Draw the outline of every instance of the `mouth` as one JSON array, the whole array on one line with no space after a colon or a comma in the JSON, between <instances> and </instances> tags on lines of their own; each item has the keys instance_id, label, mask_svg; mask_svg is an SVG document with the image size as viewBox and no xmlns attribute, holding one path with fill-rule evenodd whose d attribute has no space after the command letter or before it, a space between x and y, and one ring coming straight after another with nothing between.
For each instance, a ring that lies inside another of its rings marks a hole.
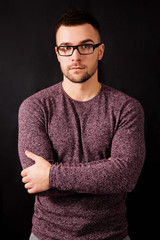
<instances>
[{"instance_id":1,"label":"mouth","mask_svg":"<svg viewBox=\"0 0 160 240\"><path fill-rule=\"evenodd\" d=\"M83 70L85 68L82 66L74 66L69 69L71 70Z\"/></svg>"},{"instance_id":2,"label":"mouth","mask_svg":"<svg viewBox=\"0 0 160 240\"><path fill-rule=\"evenodd\" d=\"M72 70L82 70L84 68L77 67L75 68L70 69Z\"/></svg>"}]
</instances>

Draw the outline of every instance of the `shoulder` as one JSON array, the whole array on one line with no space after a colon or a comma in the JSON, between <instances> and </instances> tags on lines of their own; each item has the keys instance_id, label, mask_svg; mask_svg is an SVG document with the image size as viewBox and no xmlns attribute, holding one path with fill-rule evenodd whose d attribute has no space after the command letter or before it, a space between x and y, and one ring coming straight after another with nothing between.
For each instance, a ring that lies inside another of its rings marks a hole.
<instances>
[{"instance_id":1,"label":"shoulder","mask_svg":"<svg viewBox=\"0 0 160 240\"><path fill-rule=\"evenodd\" d=\"M34 109L37 113L37 111L41 111L45 109L50 103L51 102L53 102L54 104L55 98L56 100L60 93L60 83L59 83L52 86L42 90L30 96L23 101L20 106L19 109L20 112L24 110L28 111L32 111L32 113Z\"/></svg>"},{"instance_id":2,"label":"shoulder","mask_svg":"<svg viewBox=\"0 0 160 240\"><path fill-rule=\"evenodd\" d=\"M115 115L124 115L130 112L142 115L142 116L144 115L143 108L140 102L136 99L130 96L123 92L113 88L104 84L102 84L103 88L103 93L108 103L108 107L113 111Z\"/></svg>"},{"instance_id":3,"label":"shoulder","mask_svg":"<svg viewBox=\"0 0 160 240\"><path fill-rule=\"evenodd\" d=\"M131 104L135 105L136 106L141 106L140 102L136 99L130 96L123 92L113 88L104 84L102 84L103 88L103 94L106 95L107 99L109 102L111 104L118 107L118 106L121 107L125 105L130 103Z\"/></svg>"}]
</instances>

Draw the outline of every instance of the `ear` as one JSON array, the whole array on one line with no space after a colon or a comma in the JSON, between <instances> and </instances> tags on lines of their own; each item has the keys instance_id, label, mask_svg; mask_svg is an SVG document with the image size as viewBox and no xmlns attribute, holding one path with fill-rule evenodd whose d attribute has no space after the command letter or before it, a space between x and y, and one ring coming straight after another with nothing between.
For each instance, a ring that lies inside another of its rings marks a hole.
<instances>
[{"instance_id":1,"label":"ear","mask_svg":"<svg viewBox=\"0 0 160 240\"><path fill-rule=\"evenodd\" d=\"M105 48L105 45L102 43L99 47L99 53L98 58L99 62L103 57Z\"/></svg>"},{"instance_id":2,"label":"ear","mask_svg":"<svg viewBox=\"0 0 160 240\"><path fill-rule=\"evenodd\" d=\"M58 55L57 47L55 47L55 52L57 56L57 60L60 62L59 57L60 59L59 53Z\"/></svg>"}]
</instances>

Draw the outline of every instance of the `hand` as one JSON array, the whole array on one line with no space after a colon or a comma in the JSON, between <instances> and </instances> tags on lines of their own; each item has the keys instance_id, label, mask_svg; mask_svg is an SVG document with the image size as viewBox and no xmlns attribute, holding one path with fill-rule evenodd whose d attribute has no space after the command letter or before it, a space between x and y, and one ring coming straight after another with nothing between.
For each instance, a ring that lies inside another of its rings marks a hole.
<instances>
[{"instance_id":1,"label":"hand","mask_svg":"<svg viewBox=\"0 0 160 240\"><path fill-rule=\"evenodd\" d=\"M32 194L48 190L49 188L49 174L51 165L48 161L41 157L31 152L27 151L25 153L27 157L35 161L35 164L25 169L21 172L22 180L23 183L25 183L25 188L28 189L28 193Z\"/></svg>"}]
</instances>

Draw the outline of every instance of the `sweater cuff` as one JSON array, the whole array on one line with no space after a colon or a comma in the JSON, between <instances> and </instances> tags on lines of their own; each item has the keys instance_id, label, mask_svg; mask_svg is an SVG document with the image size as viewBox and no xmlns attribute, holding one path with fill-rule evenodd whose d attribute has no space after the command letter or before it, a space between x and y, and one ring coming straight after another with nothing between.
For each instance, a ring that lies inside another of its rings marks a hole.
<instances>
[{"instance_id":1,"label":"sweater cuff","mask_svg":"<svg viewBox=\"0 0 160 240\"><path fill-rule=\"evenodd\" d=\"M49 187L52 188L56 188L56 170L55 172L56 168L56 165L54 164L52 164L50 168L49 179Z\"/></svg>"}]
</instances>

